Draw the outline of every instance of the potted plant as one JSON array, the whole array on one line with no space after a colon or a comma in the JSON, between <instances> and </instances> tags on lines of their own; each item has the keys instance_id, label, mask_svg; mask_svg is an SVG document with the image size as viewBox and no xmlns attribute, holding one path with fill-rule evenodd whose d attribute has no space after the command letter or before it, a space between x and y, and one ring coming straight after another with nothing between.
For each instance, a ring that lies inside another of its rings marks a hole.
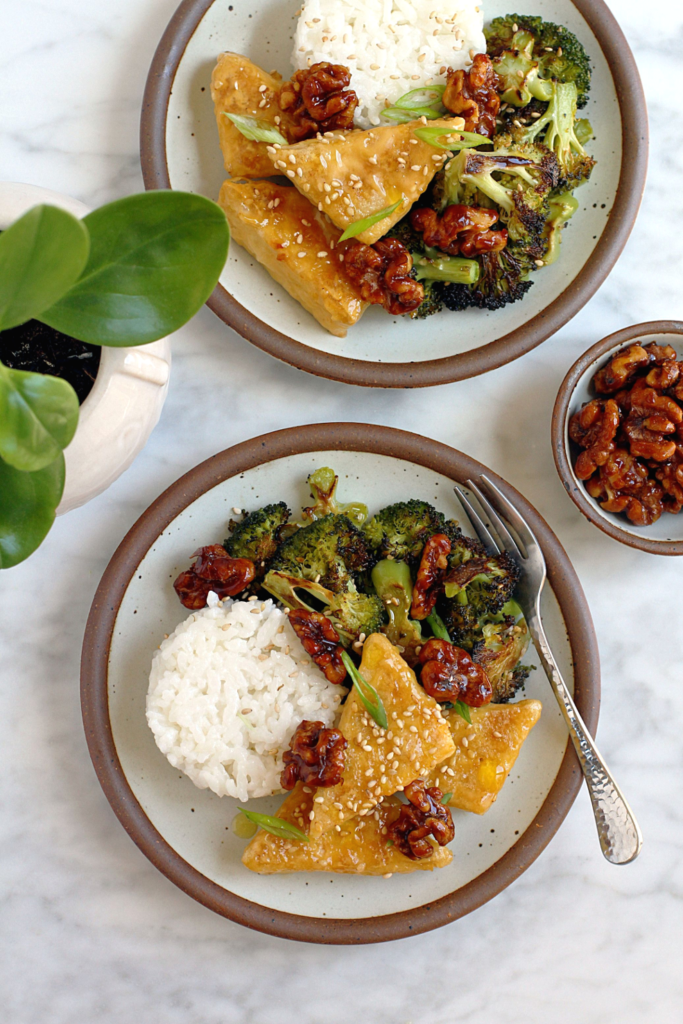
<instances>
[{"instance_id":1,"label":"potted plant","mask_svg":"<svg viewBox=\"0 0 683 1024\"><path fill-rule=\"evenodd\" d=\"M82 220L56 205L35 205L0 234L0 568L9 568L26 558L38 547L51 527L65 487L65 449L73 439L79 420L79 389L83 395L83 372L91 374L97 390L101 375L91 372L101 348L125 353L120 370L128 360L130 376L160 386L168 364L147 349L125 351L160 340L187 322L208 298L225 263L230 238L225 216L217 205L202 197L175 191L156 191L128 197L89 213ZM115 410L124 402L104 386L101 397ZM98 462L96 449L90 461ZM121 433L128 427L122 419ZM48 365L52 372L39 372Z\"/></svg>"}]
</instances>

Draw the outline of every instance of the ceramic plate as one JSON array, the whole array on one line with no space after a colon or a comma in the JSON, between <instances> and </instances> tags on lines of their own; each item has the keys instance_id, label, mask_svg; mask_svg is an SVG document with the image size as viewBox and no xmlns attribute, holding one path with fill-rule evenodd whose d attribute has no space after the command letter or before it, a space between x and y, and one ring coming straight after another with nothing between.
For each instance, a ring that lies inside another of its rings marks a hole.
<instances>
[{"instance_id":1,"label":"ceramic plate","mask_svg":"<svg viewBox=\"0 0 683 1024\"><path fill-rule=\"evenodd\" d=\"M305 479L316 466L333 465L340 477L340 494L366 500L372 512L392 501L415 497L426 499L467 526L452 485L485 472L484 466L445 445L393 429L355 424L324 424L279 431L238 445L203 463L169 488L131 529L108 566L94 600L84 640L82 671L82 708L91 757L105 793L129 835L156 866L186 892L216 912L248 926L280 936L316 942L347 943L375 942L416 934L461 917L500 892L531 864L556 832L574 800L583 779L562 719L541 669L532 672L524 696L541 698L544 708L497 802L483 817L455 810L454 860L448 868L385 879L321 873L263 876L249 872L240 861L245 844L230 829L238 802L199 790L159 753L145 719L145 700L151 657L164 635L171 632L185 615L170 585L197 546L222 540L232 507L250 508L283 499L295 510L309 499ZM599 702L598 656L592 621L578 580L559 542L541 518L508 484L486 471L526 514L542 545L550 572L543 603L543 618L554 651L589 729L596 728ZM274 814L282 797L249 802L252 808ZM524 661L536 662L534 651Z\"/></svg>"},{"instance_id":2,"label":"ceramic plate","mask_svg":"<svg viewBox=\"0 0 683 1024\"><path fill-rule=\"evenodd\" d=\"M424 321L388 317L380 307L370 308L343 340L331 336L242 248L233 243L223 276L208 305L229 325L260 348L300 368L327 377L368 386L410 387L438 384L479 374L512 360L542 342L577 313L608 275L633 227L644 185L647 155L647 125L645 103L637 69L623 34L603 0L524 0L522 10L565 25L577 34L589 53L594 69L592 94L586 111L597 136L591 146L598 163L591 181L577 192L582 205L564 235L561 260L533 276L535 285L523 300L496 312L470 310L460 313L443 312ZM184 0L160 43L149 76L143 108L141 139L143 173L147 188L170 187L198 192L216 199L225 176L209 90L211 72L219 52L229 49L246 54L261 66L289 75L292 39L301 0ZM510 0L485 0L487 21L510 10Z\"/></svg>"}]
</instances>

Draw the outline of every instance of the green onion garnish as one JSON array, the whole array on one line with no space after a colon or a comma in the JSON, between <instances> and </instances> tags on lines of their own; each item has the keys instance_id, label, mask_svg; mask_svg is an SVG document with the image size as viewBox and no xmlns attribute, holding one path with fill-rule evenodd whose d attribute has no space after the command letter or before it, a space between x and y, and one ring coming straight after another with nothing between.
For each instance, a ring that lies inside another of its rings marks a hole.
<instances>
[{"instance_id":1,"label":"green onion garnish","mask_svg":"<svg viewBox=\"0 0 683 1024\"><path fill-rule=\"evenodd\" d=\"M447 805L449 801L452 796L452 792L448 792L448 793L443 794L441 801L442 805Z\"/></svg>"},{"instance_id":2,"label":"green onion garnish","mask_svg":"<svg viewBox=\"0 0 683 1024\"><path fill-rule=\"evenodd\" d=\"M417 104L413 101L413 97L426 94L430 96L435 96L440 100L446 88L446 85L438 85L434 86L423 86L409 91L396 100L394 106L404 109L413 109Z\"/></svg>"},{"instance_id":3,"label":"green onion garnish","mask_svg":"<svg viewBox=\"0 0 683 1024\"><path fill-rule=\"evenodd\" d=\"M344 241L350 238L355 237L389 216L404 202L403 197L392 205L361 220L354 222L348 226L340 237L339 241Z\"/></svg>"},{"instance_id":4,"label":"green onion garnish","mask_svg":"<svg viewBox=\"0 0 683 1024\"><path fill-rule=\"evenodd\" d=\"M453 707L457 714L461 716L467 723L471 725L471 718L469 706L462 701L459 700L454 703Z\"/></svg>"},{"instance_id":5,"label":"green onion garnish","mask_svg":"<svg viewBox=\"0 0 683 1024\"><path fill-rule=\"evenodd\" d=\"M435 127L422 126L424 127L414 129L414 135L421 140L437 148L454 151L475 147L491 143L491 139L478 134L439 126ZM443 144L439 139L453 140Z\"/></svg>"},{"instance_id":6,"label":"green onion garnish","mask_svg":"<svg viewBox=\"0 0 683 1024\"><path fill-rule=\"evenodd\" d=\"M239 809L246 818L259 826L264 830L280 838L309 842L309 837L295 826L277 817L257 813L240 807Z\"/></svg>"},{"instance_id":7,"label":"green onion garnish","mask_svg":"<svg viewBox=\"0 0 683 1024\"><path fill-rule=\"evenodd\" d=\"M365 708L379 726L383 729L388 729L388 722L386 712L382 701L375 688L362 677L347 652L343 650L342 659L360 699Z\"/></svg>"},{"instance_id":8,"label":"green onion garnish","mask_svg":"<svg viewBox=\"0 0 683 1024\"><path fill-rule=\"evenodd\" d=\"M381 116L388 119L402 123L418 120L423 117L429 120L439 119L444 116L444 111L429 107L416 107L408 109L394 107L390 107L381 112Z\"/></svg>"},{"instance_id":9,"label":"green onion garnish","mask_svg":"<svg viewBox=\"0 0 683 1024\"><path fill-rule=\"evenodd\" d=\"M434 610L425 620L429 625L432 631L433 635L437 638L449 641L450 643L450 636L443 621L437 613Z\"/></svg>"},{"instance_id":10,"label":"green onion garnish","mask_svg":"<svg viewBox=\"0 0 683 1024\"><path fill-rule=\"evenodd\" d=\"M249 116L233 114L226 112L222 113L231 121L244 137L252 141L271 143L277 143L281 145L288 145L287 140L274 125L268 121Z\"/></svg>"},{"instance_id":11,"label":"green onion garnish","mask_svg":"<svg viewBox=\"0 0 683 1024\"><path fill-rule=\"evenodd\" d=\"M434 100L439 101L445 91L446 85L437 85L428 87L423 86L409 91L396 100L394 105L382 111L382 117L401 122L416 120L423 116L429 119L435 119L441 117L446 113L445 109L441 104L433 105ZM417 97L425 97L426 102L420 102Z\"/></svg>"}]
</instances>

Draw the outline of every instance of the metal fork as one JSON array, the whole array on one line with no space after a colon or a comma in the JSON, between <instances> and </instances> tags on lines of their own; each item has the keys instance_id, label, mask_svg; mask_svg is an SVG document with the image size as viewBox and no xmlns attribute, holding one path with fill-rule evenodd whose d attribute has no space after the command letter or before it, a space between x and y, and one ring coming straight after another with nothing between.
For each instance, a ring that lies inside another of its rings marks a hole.
<instances>
[{"instance_id":1,"label":"metal fork","mask_svg":"<svg viewBox=\"0 0 683 1024\"><path fill-rule=\"evenodd\" d=\"M598 751L579 713L553 656L543 628L540 611L540 598L546 578L546 564L541 548L532 531L519 512L491 480L483 475L480 480L488 496L472 480L467 480L467 486L474 495L495 533L495 537L466 494L457 485L455 490L480 540L492 555L506 550L520 563L523 573L515 595L524 613L541 662L563 714L585 778L593 808L602 852L607 860L615 864L627 864L638 856L642 843L642 836L634 815Z\"/></svg>"}]
</instances>

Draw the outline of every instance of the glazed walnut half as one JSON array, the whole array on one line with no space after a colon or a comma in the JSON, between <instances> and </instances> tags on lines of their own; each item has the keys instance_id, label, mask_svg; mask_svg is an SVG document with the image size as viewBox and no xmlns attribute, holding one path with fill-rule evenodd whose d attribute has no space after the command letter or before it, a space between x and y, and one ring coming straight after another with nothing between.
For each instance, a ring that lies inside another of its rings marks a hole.
<instances>
[{"instance_id":1,"label":"glazed walnut half","mask_svg":"<svg viewBox=\"0 0 683 1024\"><path fill-rule=\"evenodd\" d=\"M498 212L487 209L454 204L447 207L440 218L433 209L425 207L414 209L411 213L411 224L414 229L422 233L426 246L434 247L450 255L462 255L470 259L484 252L498 252L505 248L508 238L507 229L490 230L498 219Z\"/></svg>"},{"instance_id":2,"label":"glazed walnut half","mask_svg":"<svg viewBox=\"0 0 683 1024\"><path fill-rule=\"evenodd\" d=\"M478 707L490 702L492 698L492 686L484 669L473 661L469 653L445 640L432 638L421 649L419 659L422 666L420 681L426 692L437 701L454 703L459 700L472 707Z\"/></svg>"},{"instance_id":3,"label":"glazed walnut half","mask_svg":"<svg viewBox=\"0 0 683 1024\"><path fill-rule=\"evenodd\" d=\"M443 95L442 101L447 110L464 118L465 122L464 129L492 138L495 133L497 116L500 108L500 97L498 91L500 81L494 70L490 58L485 54L476 54L471 67L468 71L447 69L447 85Z\"/></svg>"},{"instance_id":4,"label":"glazed walnut half","mask_svg":"<svg viewBox=\"0 0 683 1024\"><path fill-rule=\"evenodd\" d=\"M423 779L417 779L405 786L404 793L409 802L407 806L403 806L397 819L388 827L387 841L392 841L401 853L413 860L422 859L433 855L434 847L429 837L433 837L439 846L444 846L453 840L455 833L450 810L442 804L443 794L438 787L427 788Z\"/></svg>"},{"instance_id":5,"label":"glazed walnut half","mask_svg":"<svg viewBox=\"0 0 683 1024\"><path fill-rule=\"evenodd\" d=\"M321 61L308 69L297 71L292 78L281 87L279 102L281 110L288 113L292 121L290 133L294 141L300 141L326 132L353 128L354 112L358 104L356 93L348 88L351 78L348 68Z\"/></svg>"},{"instance_id":6,"label":"glazed walnut half","mask_svg":"<svg viewBox=\"0 0 683 1024\"><path fill-rule=\"evenodd\" d=\"M424 299L424 287L411 277L413 263L411 255L401 242L392 238L384 238L371 246L358 242L352 243L344 253L344 263L347 275L359 289L363 301L373 304L381 304L392 316L411 312L418 308Z\"/></svg>"},{"instance_id":7,"label":"glazed walnut half","mask_svg":"<svg viewBox=\"0 0 683 1024\"><path fill-rule=\"evenodd\" d=\"M413 590L412 603L410 613L411 618L418 620L424 620L431 614L443 585L443 581L448 565L448 559L452 546L450 539L444 534L436 534L428 539L423 549L415 583Z\"/></svg>"},{"instance_id":8,"label":"glazed walnut half","mask_svg":"<svg viewBox=\"0 0 683 1024\"><path fill-rule=\"evenodd\" d=\"M303 720L292 736L289 749L283 755L284 766L280 780L283 789L290 792L299 780L312 787L329 787L342 783L345 760L345 751L348 745L347 740L337 728L326 728L323 722Z\"/></svg>"},{"instance_id":9,"label":"glazed walnut half","mask_svg":"<svg viewBox=\"0 0 683 1024\"><path fill-rule=\"evenodd\" d=\"M199 549L191 556L197 559L192 567L179 575L174 582L173 586L183 606L189 609L196 610L205 607L209 593L213 591L221 599L235 596L245 590L253 580L255 575L255 566L250 560L242 558L232 558L221 545L209 545Z\"/></svg>"},{"instance_id":10,"label":"glazed walnut half","mask_svg":"<svg viewBox=\"0 0 683 1024\"><path fill-rule=\"evenodd\" d=\"M305 650L331 683L340 684L344 682L347 672L342 660L343 649L340 642L340 638L331 621L323 613L296 608L289 613L289 621Z\"/></svg>"}]
</instances>

